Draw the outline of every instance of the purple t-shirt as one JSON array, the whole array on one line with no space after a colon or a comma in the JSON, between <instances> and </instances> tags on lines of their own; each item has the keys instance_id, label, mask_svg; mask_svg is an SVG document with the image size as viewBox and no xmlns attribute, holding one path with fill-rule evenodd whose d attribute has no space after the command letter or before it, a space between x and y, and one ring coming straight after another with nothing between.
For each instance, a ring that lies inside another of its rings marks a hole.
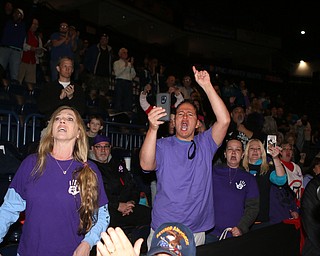
<instances>
[{"instance_id":1,"label":"purple t-shirt","mask_svg":"<svg viewBox=\"0 0 320 256\"><path fill-rule=\"evenodd\" d=\"M238 225L244 213L246 200L251 199L259 199L259 189L255 177L244 170L237 168L230 168L224 165L213 166L213 181L214 201L215 223L214 230L210 233L220 236L224 229L230 227L232 228Z\"/></svg>"},{"instance_id":2,"label":"purple t-shirt","mask_svg":"<svg viewBox=\"0 0 320 256\"><path fill-rule=\"evenodd\" d=\"M156 159L157 191L152 212L152 221L151 225L154 230L160 226L163 222L180 222L187 226L194 232L200 232L208 230L214 226L214 218L212 218L213 210L212 202L213 198L212 183L212 159L218 147L212 138L212 128L194 137L194 141L196 145L196 152L193 159L188 159L188 150L193 143L179 140L175 136L164 138L157 140L156 155ZM190 151L190 155L193 150L193 145Z\"/></svg>"},{"instance_id":3,"label":"purple t-shirt","mask_svg":"<svg viewBox=\"0 0 320 256\"><path fill-rule=\"evenodd\" d=\"M44 255L51 256L72 255L74 251L85 236L77 234L79 223L79 215L77 211L80 206L80 197L79 190L74 179L72 179L72 171L83 166L81 163L74 161L65 176L53 157L49 154L47 158L46 167L43 175L36 179L30 174L36 162L36 155L34 154L27 157L20 166L10 186L26 201L25 219L21 239L19 243L18 254L25 256ZM98 178L99 188L99 207L109 203L105 193L100 172L94 163L89 162L90 167L96 172ZM65 171L73 160L59 161L59 163Z\"/></svg>"}]
</instances>

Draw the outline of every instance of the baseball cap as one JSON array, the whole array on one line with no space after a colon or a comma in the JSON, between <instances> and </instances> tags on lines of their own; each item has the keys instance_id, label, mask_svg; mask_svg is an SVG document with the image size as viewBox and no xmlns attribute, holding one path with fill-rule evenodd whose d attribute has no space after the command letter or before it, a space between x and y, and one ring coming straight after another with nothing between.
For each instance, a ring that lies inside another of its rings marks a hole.
<instances>
[{"instance_id":1,"label":"baseball cap","mask_svg":"<svg viewBox=\"0 0 320 256\"><path fill-rule=\"evenodd\" d=\"M238 108L242 108L245 112L246 110L246 106L241 104L235 104L230 107L230 111L231 113L234 109Z\"/></svg>"},{"instance_id":2,"label":"baseball cap","mask_svg":"<svg viewBox=\"0 0 320 256\"><path fill-rule=\"evenodd\" d=\"M161 225L156 229L152 238L151 246L149 252L148 250L147 256L152 256L159 253L166 253L173 256L181 255L182 256L196 256L196 247L193 233L189 228L184 225L180 223L174 222L169 222Z\"/></svg>"},{"instance_id":3,"label":"baseball cap","mask_svg":"<svg viewBox=\"0 0 320 256\"><path fill-rule=\"evenodd\" d=\"M102 135L96 135L94 138L93 146L94 145L95 145L102 142L106 142L111 143L111 139L109 137Z\"/></svg>"}]
</instances>

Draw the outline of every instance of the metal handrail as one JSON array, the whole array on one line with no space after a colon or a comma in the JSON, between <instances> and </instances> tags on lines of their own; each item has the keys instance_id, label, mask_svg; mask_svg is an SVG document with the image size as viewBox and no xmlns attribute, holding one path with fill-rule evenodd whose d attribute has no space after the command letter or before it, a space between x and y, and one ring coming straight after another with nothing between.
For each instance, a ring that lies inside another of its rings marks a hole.
<instances>
[{"instance_id":1,"label":"metal handrail","mask_svg":"<svg viewBox=\"0 0 320 256\"><path fill-rule=\"evenodd\" d=\"M43 121L44 116L37 113L26 115L22 126L21 127L19 117L14 111L2 110L0 108L0 116L4 117L5 122L0 120L0 134L2 138L2 130L3 126L7 127L6 141L13 142L16 146L18 148L27 144L29 141L34 142L37 140L36 135L37 128L42 128L38 125L37 121ZM140 125L114 122L106 120L104 124L105 126L105 135L111 138L111 142L113 146L122 148L130 150L141 147L143 141L146 134L147 126L145 125ZM16 138L12 138L12 131L16 126ZM29 134L30 130L27 129L31 127L31 140ZM22 136L22 143L20 140L20 136ZM22 127L23 129L21 134Z\"/></svg>"},{"instance_id":2,"label":"metal handrail","mask_svg":"<svg viewBox=\"0 0 320 256\"><path fill-rule=\"evenodd\" d=\"M6 139L8 142L11 141L11 137L12 129L13 124L15 124L17 129L16 130L16 143L15 141L16 147L19 147L20 137L20 121L18 115L13 111L5 110L1 110L0 108L0 115L6 115L7 117L7 128L8 126L7 133L7 137ZM0 120L0 134L2 134L2 126L4 123L3 124Z\"/></svg>"},{"instance_id":3,"label":"metal handrail","mask_svg":"<svg viewBox=\"0 0 320 256\"><path fill-rule=\"evenodd\" d=\"M23 128L23 145L26 145L27 133L27 128L30 121L31 119L32 135L31 142L35 142L36 125L36 121L39 120L43 120L44 116L45 115L35 113L34 114L30 114L26 116L24 121Z\"/></svg>"}]
</instances>

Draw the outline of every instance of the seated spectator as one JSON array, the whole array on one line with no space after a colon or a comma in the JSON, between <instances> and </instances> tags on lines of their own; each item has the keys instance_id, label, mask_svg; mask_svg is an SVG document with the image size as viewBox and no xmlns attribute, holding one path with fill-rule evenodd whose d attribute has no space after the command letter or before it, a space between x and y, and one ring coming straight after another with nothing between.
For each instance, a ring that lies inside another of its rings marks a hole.
<instances>
[{"instance_id":1,"label":"seated spectator","mask_svg":"<svg viewBox=\"0 0 320 256\"><path fill-rule=\"evenodd\" d=\"M227 237L237 237L248 232L250 227L254 223L259 211L259 192L257 183L254 176L251 175L239 166L244 153L242 142L236 139L232 139L227 142L226 149L224 153L226 160L226 164L216 165L213 168L213 180L214 208L215 227L206 235L206 243L218 241L220 236L228 229Z\"/></svg>"},{"instance_id":2,"label":"seated spectator","mask_svg":"<svg viewBox=\"0 0 320 256\"><path fill-rule=\"evenodd\" d=\"M150 231L151 213L151 208L139 204L140 198L140 191L138 191L136 184L132 176L127 169L124 160L115 160L111 155L111 139L103 135L97 135L94 139L94 145L92 149L95 157L94 161L97 165L102 175L105 188L109 201L110 227L128 227L126 226L135 227L132 232L137 233L137 238L143 237L146 241ZM141 229L141 231L147 230L146 234L138 234L137 230ZM146 229L140 228L142 227L146 227Z\"/></svg>"}]
</instances>

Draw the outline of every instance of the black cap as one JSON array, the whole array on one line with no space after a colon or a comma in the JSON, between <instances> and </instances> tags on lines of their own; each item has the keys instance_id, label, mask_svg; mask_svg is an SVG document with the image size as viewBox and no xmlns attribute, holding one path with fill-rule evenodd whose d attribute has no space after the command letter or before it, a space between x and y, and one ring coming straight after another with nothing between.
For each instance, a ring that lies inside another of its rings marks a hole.
<instances>
[{"instance_id":1,"label":"black cap","mask_svg":"<svg viewBox=\"0 0 320 256\"><path fill-rule=\"evenodd\" d=\"M231 112L235 109L239 107L243 109L245 112L246 110L246 106L241 104L235 104L231 106L230 106L229 110L230 108L230 112Z\"/></svg>"}]
</instances>

